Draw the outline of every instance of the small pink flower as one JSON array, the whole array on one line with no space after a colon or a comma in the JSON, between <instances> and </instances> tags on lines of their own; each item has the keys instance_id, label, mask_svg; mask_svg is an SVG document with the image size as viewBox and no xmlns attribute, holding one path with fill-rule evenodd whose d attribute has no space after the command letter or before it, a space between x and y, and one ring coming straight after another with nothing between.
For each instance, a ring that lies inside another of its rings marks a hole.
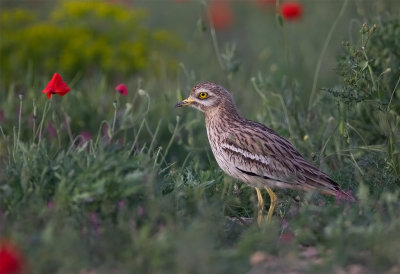
<instances>
[{"instance_id":1,"label":"small pink flower","mask_svg":"<svg viewBox=\"0 0 400 274\"><path fill-rule=\"evenodd\" d=\"M127 88L125 84L120 84L116 86L115 89L117 91L123 96L127 96L128 92Z\"/></svg>"},{"instance_id":2,"label":"small pink flower","mask_svg":"<svg viewBox=\"0 0 400 274\"><path fill-rule=\"evenodd\" d=\"M92 136L91 135L88 131L82 131L80 134L80 135L83 139L84 142L86 142L90 140L91 140Z\"/></svg>"},{"instance_id":3,"label":"small pink flower","mask_svg":"<svg viewBox=\"0 0 400 274\"><path fill-rule=\"evenodd\" d=\"M79 147L81 147L86 144L86 143L92 139L92 137L90 133L86 131L82 131L78 136L75 141L75 145Z\"/></svg>"}]
</instances>

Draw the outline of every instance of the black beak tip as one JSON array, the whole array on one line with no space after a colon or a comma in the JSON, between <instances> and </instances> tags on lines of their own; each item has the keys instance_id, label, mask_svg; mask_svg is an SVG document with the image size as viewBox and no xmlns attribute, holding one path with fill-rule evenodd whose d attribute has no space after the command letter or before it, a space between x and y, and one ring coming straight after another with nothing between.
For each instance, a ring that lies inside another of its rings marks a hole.
<instances>
[{"instance_id":1,"label":"black beak tip","mask_svg":"<svg viewBox=\"0 0 400 274\"><path fill-rule=\"evenodd\" d=\"M181 102L179 102L175 104L174 108L182 107L183 105L183 103Z\"/></svg>"}]
</instances>

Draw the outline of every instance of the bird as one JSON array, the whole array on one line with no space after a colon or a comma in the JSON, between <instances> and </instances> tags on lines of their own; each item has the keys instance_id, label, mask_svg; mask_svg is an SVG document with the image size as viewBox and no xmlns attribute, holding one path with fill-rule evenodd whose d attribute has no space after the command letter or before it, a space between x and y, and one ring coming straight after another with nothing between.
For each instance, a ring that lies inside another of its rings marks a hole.
<instances>
[{"instance_id":1,"label":"bird","mask_svg":"<svg viewBox=\"0 0 400 274\"><path fill-rule=\"evenodd\" d=\"M191 90L188 98L175 104L175 108L179 107L190 106L204 113L208 139L214 156L220 168L230 176L255 188L258 200L258 212L257 221L259 225L262 224L264 203L261 190L265 189L269 195L270 203L266 219L270 223L278 199L273 189L277 188L284 189L294 189L308 191L317 191L326 194L344 198L348 200L353 200L352 195L343 191L335 181L304 158L292 144L273 130L263 124L243 118L238 112L236 105L232 96L223 86L210 82L203 82L194 86Z\"/></svg>"}]
</instances>

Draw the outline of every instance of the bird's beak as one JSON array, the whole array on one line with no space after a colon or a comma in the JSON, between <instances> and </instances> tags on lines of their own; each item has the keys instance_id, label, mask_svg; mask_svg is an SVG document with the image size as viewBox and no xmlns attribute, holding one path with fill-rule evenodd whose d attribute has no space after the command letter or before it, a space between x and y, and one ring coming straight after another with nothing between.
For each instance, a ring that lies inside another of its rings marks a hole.
<instances>
[{"instance_id":1,"label":"bird's beak","mask_svg":"<svg viewBox=\"0 0 400 274\"><path fill-rule=\"evenodd\" d=\"M196 101L194 100L189 97L188 98L182 101L177 103L175 106L175 108L185 106L187 106Z\"/></svg>"}]
</instances>

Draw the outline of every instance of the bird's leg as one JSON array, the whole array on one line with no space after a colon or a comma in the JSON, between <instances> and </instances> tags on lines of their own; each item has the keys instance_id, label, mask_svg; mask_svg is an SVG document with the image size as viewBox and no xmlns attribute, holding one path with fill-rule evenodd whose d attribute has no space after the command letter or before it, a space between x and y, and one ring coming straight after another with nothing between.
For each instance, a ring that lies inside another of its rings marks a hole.
<instances>
[{"instance_id":1,"label":"bird's leg","mask_svg":"<svg viewBox=\"0 0 400 274\"><path fill-rule=\"evenodd\" d=\"M267 187L265 187L269 195L270 199L270 205L267 216L267 221L270 222L277 202L277 197L276 195L271 188Z\"/></svg>"},{"instance_id":2,"label":"bird's leg","mask_svg":"<svg viewBox=\"0 0 400 274\"><path fill-rule=\"evenodd\" d=\"M262 225L261 224L263 218L263 214L264 202L261 192L259 188L255 188L257 193L258 201L258 212L257 221L258 225Z\"/></svg>"}]
</instances>

